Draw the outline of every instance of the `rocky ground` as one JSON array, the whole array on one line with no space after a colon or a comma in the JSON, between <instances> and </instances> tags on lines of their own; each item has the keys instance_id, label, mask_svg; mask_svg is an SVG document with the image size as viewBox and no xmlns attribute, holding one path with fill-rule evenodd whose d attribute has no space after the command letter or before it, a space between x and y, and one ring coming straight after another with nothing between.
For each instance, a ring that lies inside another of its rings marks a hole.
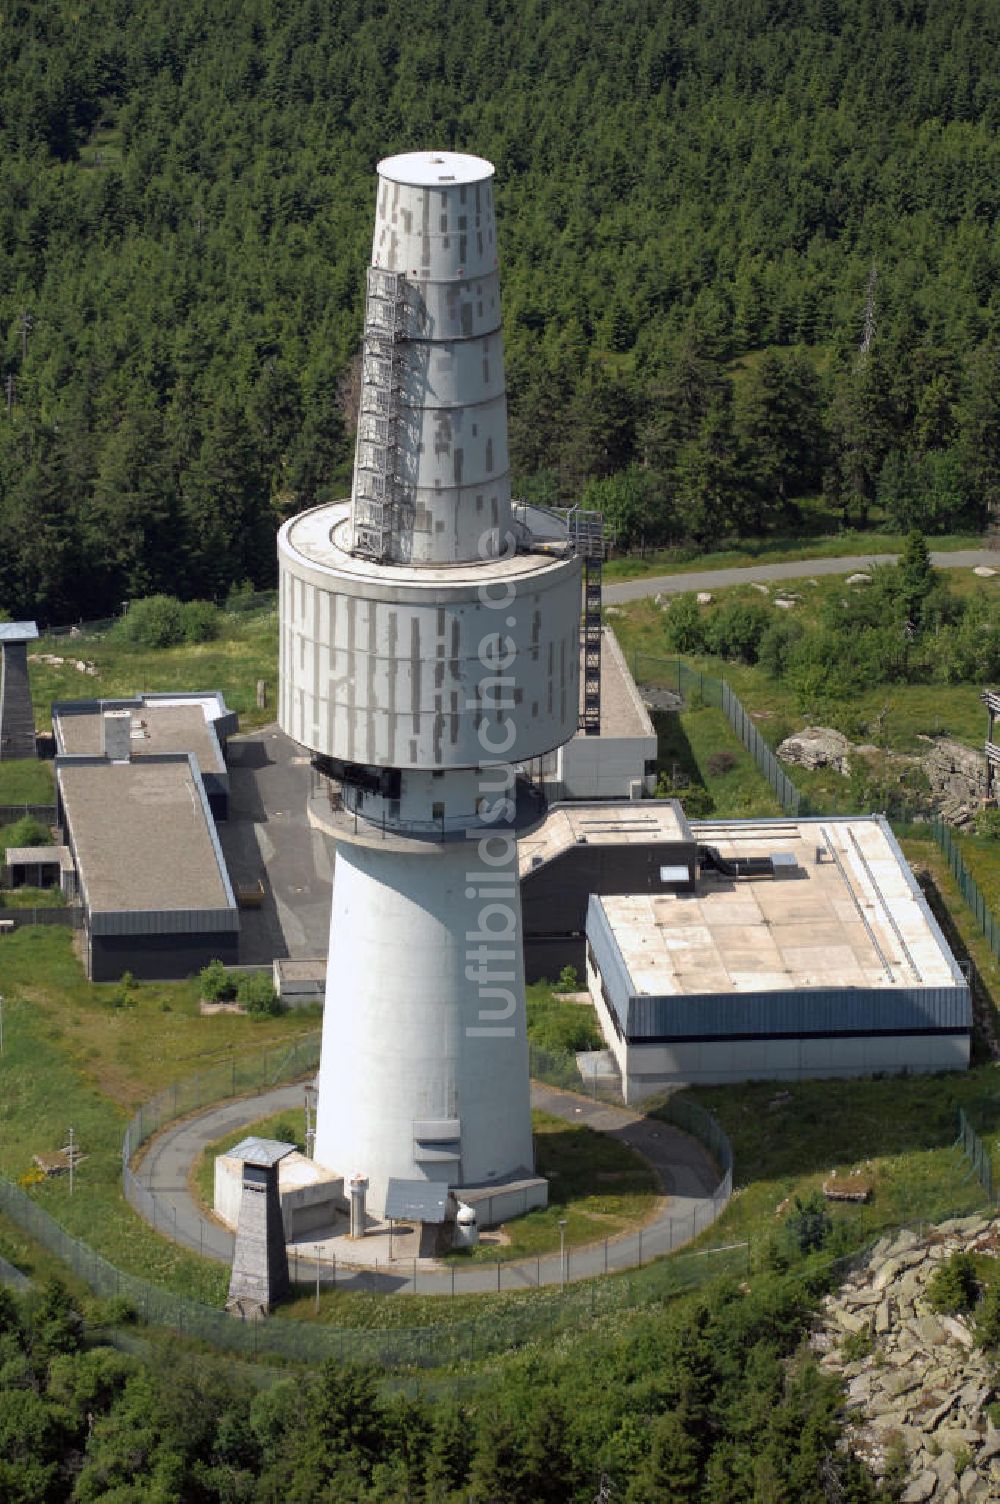
<instances>
[{"instance_id":1,"label":"rocky ground","mask_svg":"<svg viewBox=\"0 0 1000 1504\"><path fill-rule=\"evenodd\" d=\"M875 764L894 771L901 780L912 770L917 770L927 778L928 801L948 823L958 826L969 824L980 812L986 791L986 761L984 755L945 737L925 738L929 749L920 756L886 752L872 745L854 744L840 732L828 727L808 726L798 733L785 739L776 749L778 758L787 763L813 769L829 766L846 777L855 764Z\"/></svg>"},{"instance_id":2,"label":"rocky ground","mask_svg":"<svg viewBox=\"0 0 1000 1504\"><path fill-rule=\"evenodd\" d=\"M964 1318L935 1314L926 1299L926 1284L939 1263L957 1251L1000 1253L1000 1219L973 1217L943 1222L923 1238L907 1229L877 1243L865 1262L825 1304L823 1324L812 1339L823 1369L844 1378L849 1447L881 1478L898 1458L904 1457L906 1478L900 1504L953 1504L1000 1499L1000 1433L985 1412L997 1392L994 1362L975 1346L972 1328ZM870 1342L870 1352L851 1361L842 1346L851 1338L855 1347Z\"/></svg>"}]
</instances>

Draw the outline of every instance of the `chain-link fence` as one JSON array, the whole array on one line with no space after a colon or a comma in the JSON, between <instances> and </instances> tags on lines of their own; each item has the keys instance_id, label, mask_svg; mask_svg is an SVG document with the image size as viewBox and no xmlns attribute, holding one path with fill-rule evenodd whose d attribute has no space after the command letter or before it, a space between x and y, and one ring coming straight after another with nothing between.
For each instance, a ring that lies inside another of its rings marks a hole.
<instances>
[{"instance_id":1,"label":"chain-link fence","mask_svg":"<svg viewBox=\"0 0 1000 1504\"><path fill-rule=\"evenodd\" d=\"M989 908L979 887L967 867L951 829L940 817L935 817L930 823L934 838L945 856L952 874L967 904L984 935L995 958L1000 961L1000 923Z\"/></svg>"},{"instance_id":2,"label":"chain-link fence","mask_svg":"<svg viewBox=\"0 0 1000 1504\"><path fill-rule=\"evenodd\" d=\"M646 682L672 689L685 704L700 703L723 710L739 740L752 757L778 799L785 814L793 817L834 812L812 808L809 799L793 783L727 681L690 667L680 659L666 659L636 652L632 661L633 676L637 682ZM1000 921L991 911L979 887L969 871L951 830L929 804L899 799L898 790L891 795L892 808L887 811L896 835L922 834L930 830L946 858L958 886L997 960L1000 961ZM846 799L843 814L886 813L885 808L859 808L857 800Z\"/></svg>"},{"instance_id":3,"label":"chain-link fence","mask_svg":"<svg viewBox=\"0 0 1000 1504\"><path fill-rule=\"evenodd\" d=\"M243 1057L234 1056L170 1086L139 1108L126 1129L122 1145L123 1167L127 1170L131 1159L145 1141L167 1124L220 1101L262 1091L318 1069L322 1034L317 1030L297 1037L284 1045Z\"/></svg>"},{"instance_id":4,"label":"chain-link fence","mask_svg":"<svg viewBox=\"0 0 1000 1504\"><path fill-rule=\"evenodd\" d=\"M55 825L57 818L57 810L55 804L12 803L14 804L0 804L0 825L12 824L26 817L32 817L47 825Z\"/></svg>"},{"instance_id":5,"label":"chain-link fence","mask_svg":"<svg viewBox=\"0 0 1000 1504\"><path fill-rule=\"evenodd\" d=\"M960 1107L958 1113L958 1135L955 1147L960 1147L991 1204L994 1200L993 1187L993 1175L991 1154L970 1121L964 1109Z\"/></svg>"},{"instance_id":6,"label":"chain-link fence","mask_svg":"<svg viewBox=\"0 0 1000 1504\"><path fill-rule=\"evenodd\" d=\"M699 703L722 710L734 731L775 794L785 814L792 816L807 813L803 797L782 768L776 757L727 681L694 669L679 659L664 659L636 652L633 656L633 676L637 683L652 682L673 690L686 704Z\"/></svg>"},{"instance_id":7,"label":"chain-link fence","mask_svg":"<svg viewBox=\"0 0 1000 1504\"><path fill-rule=\"evenodd\" d=\"M276 608L278 596L277 590L244 590L237 587L226 596L219 598L214 602L223 613L234 615L244 615ZM121 622L125 613L111 618L40 627L41 638L70 638L83 641L104 636Z\"/></svg>"},{"instance_id":8,"label":"chain-link fence","mask_svg":"<svg viewBox=\"0 0 1000 1504\"><path fill-rule=\"evenodd\" d=\"M126 1298L143 1321L163 1326L249 1359L268 1356L299 1362L318 1362L329 1359L394 1367L431 1367L488 1356L577 1327L583 1319L654 1304L724 1276L744 1276L750 1267L747 1243L683 1253L614 1281L559 1287L488 1309L479 1317L429 1325L372 1330L274 1318L262 1323L247 1322L126 1273L67 1232L23 1191L0 1177L0 1209L71 1268L97 1295ZM317 1274L322 1288L331 1286L334 1272L293 1257L291 1271L303 1294L315 1288ZM504 1279L504 1265L499 1265L499 1290L510 1293L531 1290L534 1281ZM371 1289L371 1284L358 1284L341 1273L337 1276L339 1288ZM645 1250L644 1259L653 1259L666 1249L656 1246ZM399 1270L394 1288L404 1289L406 1273ZM697 1217L683 1231L688 1237L699 1228ZM614 1255L608 1261L608 1273L617 1268Z\"/></svg>"},{"instance_id":9,"label":"chain-link fence","mask_svg":"<svg viewBox=\"0 0 1000 1504\"><path fill-rule=\"evenodd\" d=\"M332 1255L316 1256L315 1245L307 1242L290 1252L293 1283L305 1278L312 1285L378 1293L453 1295L514 1292L568 1284L595 1276L632 1269L690 1243L714 1223L727 1204L732 1192L732 1152L727 1138L710 1113L675 1096L660 1116L703 1143L717 1163L719 1179L713 1190L633 1232L538 1258L454 1263L443 1270L406 1257L393 1257L361 1267ZM317 1068L321 1036L319 1032L302 1036L285 1049L242 1061L234 1058L170 1088L139 1109L127 1127L122 1144L123 1191L128 1201L153 1227L194 1252L228 1262L232 1256L232 1233L205 1218L185 1219L171 1201L155 1194L132 1169L131 1160L141 1144L168 1124L219 1100L264 1090ZM581 1083L574 1054L530 1047L532 1077L568 1089L579 1089ZM617 1081L600 1082L600 1096L617 1097Z\"/></svg>"},{"instance_id":10,"label":"chain-link fence","mask_svg":"<svg viewBox=\"0 0 1000 1504\"><path fill-rule=\"evenodd\" d=\"M83 910L75 906L49 906L41 907L1 906L0 911L0 924L7 930L33 925L70 927L74 929L83 929Z\"/></svg>"}]
</instances>

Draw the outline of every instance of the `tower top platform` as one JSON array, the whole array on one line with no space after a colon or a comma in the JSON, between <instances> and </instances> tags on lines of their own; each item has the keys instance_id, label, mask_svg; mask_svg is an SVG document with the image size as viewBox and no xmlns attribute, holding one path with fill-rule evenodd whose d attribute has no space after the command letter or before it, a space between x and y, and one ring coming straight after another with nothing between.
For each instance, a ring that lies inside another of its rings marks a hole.
<instances>
[{"instance_id":1,"label":"tower top platform","mask_svg":"<svg viewBox=\"0 0 1000 1504\"><path fill-rule=\"evenodd\" d=\"M0 645L22 643L36 640L40 635L35 621L22 621L20 622L0 622Z\"/></svg>"},{"instance_id":2,"label":"tower top platform","mask_svg":"<svg viewBox=\"0 0 1000 1504\"><path fill-rule=\"evenodd\" d=\"M380 177L402 185L418 187L446 187L485 181L493 177L495 169L492 163L475 155L446 151L406 153L382 159L377 168Z\"/></svg>"}]
</instances>

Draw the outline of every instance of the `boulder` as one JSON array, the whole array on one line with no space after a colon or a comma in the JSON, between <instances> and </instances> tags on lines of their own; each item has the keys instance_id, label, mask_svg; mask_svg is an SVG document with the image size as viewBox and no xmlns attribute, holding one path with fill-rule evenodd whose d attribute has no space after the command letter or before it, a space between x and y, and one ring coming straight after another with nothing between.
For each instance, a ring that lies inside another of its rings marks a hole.
<instances>
[{"instance_id":1,"label":"boulder","mask_svg":"<svg viewBox=\"0 0 1000 1504\"><path fill-rule=\"evenodd\" d=\"M850 771L849 755L853 746L845 735L831 728L819 726L808 726L802 731L787 738L778 745L777 758L787 763L808 768L833 767L843 775Z\"/></svg>"},{"instance_id":2,"label":"boulder","mask_svg":"<svg viewBox=\"0 0 1000 1504\"><path fill-rule=\"evenodd\" d=\"M698 606L704 606L711 605L715 599L709 591L702 591L697 594L696 599Z\"/></svg>"},{"instance_id":3,"label":"boulder","mask_svg":"<svg viewBox=\"0 0 1000 1504\"><path fill-rule=\"evenodd\" d=\"M852 586L859 586L871 583L871 576L866 573L859 572L853 574L848 577L846 583Z\"/></svg>"},{"instance_id":4,"label":"boulder","mask_svg":"<svg viewBox=\"0 0 1000 1504\"><path fill-rule=\"evenodd\" d=\"M937 1474L928 1469L918 1474L904 1489L900 1495L900 1504L923 1504L932 1497L937 1486Z\"/></svg>"},{"instance_id":5,"label":"boulder","mask_svg":"<svg viewBox=\"0 0 1000 1504\"><path fill-rule=\"evenodd\" d=\"M988 566L982 565L978 565L973 570L974 575L984 578L991 578L997 575L998 571Z\"/></svg>"},{"instance_id":6,"label":"boulder","mask_svg":"<svg viewBox=\"0 0 1000 1504\"><path fill-rule=\"evenodd\" d=\"M953 824L965 824L977 815L986 791L987 762L982 754L950 739L936 738L931 749L920 761L928 780L932 795L944 819Z\"/></svg>"}]
</instances>

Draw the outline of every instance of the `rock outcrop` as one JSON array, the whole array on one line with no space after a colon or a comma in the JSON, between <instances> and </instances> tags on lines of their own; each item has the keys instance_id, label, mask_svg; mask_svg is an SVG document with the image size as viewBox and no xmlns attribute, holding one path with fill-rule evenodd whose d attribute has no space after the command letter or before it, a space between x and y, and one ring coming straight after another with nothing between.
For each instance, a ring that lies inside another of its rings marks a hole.
<instances>
[{"instance_id":1,"label":"rock outcrop","mask_svg":"<svg viewBox=\"0 0 1000 1504\"><path fill-rule=\"evenodd\" d=\"M829 766L846 775L850 770L850 754L854 749L848 738L834 729L820 726L807 726L800 732L787 738L778 745L776 756L783 761L813 769Z\"/></svg>"},{"instance_id":2,"label":"rock outcrop","mask_svg":"<svg viewBox=\"0 0 1000 1504\"><path fill-rule=\"evenodd\" d=\"M880 1478L896 1459L903 1459L907 1477L900 1498L903 1504L957 1504L1000 1499L1000 1432L985 1411L995 1395L994 1364L975 1344L974 1333L965 1318L934 1313L925 1294L929 1278L942 1261L958 1250L996 1254L1000 1248L1000 1222L977 1216L943 1222L923 1238L908 1229L880 1241L837 1293L826 1298L823 1323L811 1340L823 1369L844 1379L848 1447ZM853 1358L850 1351L868 1343L867 1355Z\"/></svg>"},{"instance_id":3,"label":"rock outcrop","mask_svg":"<svg viewBox=\"0 0 1000 1504\"><path fill-rule=\"evenodd\" d=\"M954 825L963 825L976 817L986 793L986 761L983 755L947 738L935 738L931 744L931 749L920 761L929 781L933 799L943 819Z\"/></svg>"},{"instance_id":4,"label":"rock outcrop","mask_svg":"<svg viewBox=\"0 0 1000 1504\"><path fill-rule=\"evenodd\" d=\"M902 780L914 769L926 775L928 786L926 804L950 824L960 826L970 823L980 812L986 791L986 762L983 754L945 737L925 737L929 750L921 756L887 752L868 744L854 744L843 734L829 727L809 726L779 743L775 753L781 761L814 769L828 766L847 776L858 761L892 770Z\"/></svg>"}]
</instances>

